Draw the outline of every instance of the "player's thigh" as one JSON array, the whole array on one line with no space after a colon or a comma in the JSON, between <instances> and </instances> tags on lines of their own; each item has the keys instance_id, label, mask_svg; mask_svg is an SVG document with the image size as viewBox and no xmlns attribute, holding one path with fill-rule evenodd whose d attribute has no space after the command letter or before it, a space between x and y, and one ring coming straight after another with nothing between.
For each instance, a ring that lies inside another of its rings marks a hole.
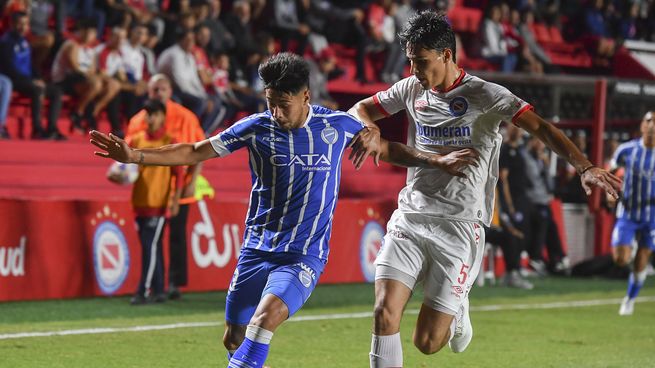
<instances>
[{"instance_id":1,"label":"player's thigh","mask_svg":"<svg viewBox=\"0 0 655 368\"><path fill-rule=\"evenodd\" d=\"M421 245L423 228L415 222L413 216L395 211L387 226L387 232L384 236L382 246L375 262L376 266L375 280L391 279L398 281L404 284L411 290L418 279L424 266L425 258L424 251Z\"/></svg>"},{"instance_id":2,"label":"player's thigh","mask_svg":"<svg viewBox=\"0 0 655 368\"><path fill-rule=\"evenodd\" d=\"M316 286L325 266L324 262L316 257L311 256L295 255L290 254L283 256L284 259L277 262L270 274L266 285L262 293L262 297L271 293L285 304L287 314L284 319L291 317L301 308L308 299Z\"/></svg>"},{"instance_id":3,"label":"player's thigh","mask_svg":"<svg viewBox=\"0 0 655 368\"><path fill-rule=\"evenodd\" d=\"M612 234L611 244L614 261L621 265L626 265L632 257L633 250L632 245L639 227L638 224L631 220L627 219L618 219L615 224Z\"/></svg>"},{"instance_id":4,"label":"player's thigh","mask_svg":"<svg viewBox=\"0 0 655 368\"><path fill-rule=\"evenodd\" d=\"M436 311L451 315L455 315L461 304L466 298L479 272L483 257L485 241L485 233L483 227L477 223L449 220L438 220L430 224L431 235L425 249L429 252L424 285L424 304Z\"/></svg>"},{"instance_id":5,"label":"player's thigh","mask_svg":"<svg viewBox=\"0 0 655 368\"><path fill-rule=\"evenodd\" d=\"M240 255L238 263L233 275L228 291L226 301L226 322L233 325L247 325L254 314L262 296L262 293L268 280L270 269L269 263L257 253L249 249L244 249Z\"/></svg>"}]
</instances>

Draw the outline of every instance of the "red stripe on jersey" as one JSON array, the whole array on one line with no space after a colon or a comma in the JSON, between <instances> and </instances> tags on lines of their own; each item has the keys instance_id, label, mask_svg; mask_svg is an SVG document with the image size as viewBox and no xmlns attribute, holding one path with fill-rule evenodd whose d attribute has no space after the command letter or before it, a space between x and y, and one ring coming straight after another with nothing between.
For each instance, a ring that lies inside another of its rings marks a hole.
<instances>
[{"instance_id":1,"label":"red stripe on jersey","mask_svg":"<svg viewBox=\"0 0 655 368\"><path fill-rule=\"evenodd\" d=\"M440 90L434 86L433 91L440 93L445 93L450 91L459 86L464 77L465 77L466 73L461 67L459 70L460 73L458 77L453 83L453 84L443 90Z\"/></svg>"},{"instance_id":2,"label":"red stripe on jersey","mask_svg":"<svg viewBox=\"0 0 655 368\"><path fill-rule=\"evenodd\" d=\"M512 122L515 126L516 124L516 120L524 113L529 110L534 110L534 108L532 105L528 104L524 105L519 111L516 112L512 118Z\"/></svg>"},{"instance_id":3,"label":"red stripe on jersey","mask_svg":"<svg viewBox=\"0 0 655 368\"><path fill-rule=\"evenodd\" d=\"M385 117L389 117L390 115L383 107L380 102L378 96L377 98L377 94L373 95L373 100L375 104L375 105L379 110Z\"/></svg>"}]
</instances>

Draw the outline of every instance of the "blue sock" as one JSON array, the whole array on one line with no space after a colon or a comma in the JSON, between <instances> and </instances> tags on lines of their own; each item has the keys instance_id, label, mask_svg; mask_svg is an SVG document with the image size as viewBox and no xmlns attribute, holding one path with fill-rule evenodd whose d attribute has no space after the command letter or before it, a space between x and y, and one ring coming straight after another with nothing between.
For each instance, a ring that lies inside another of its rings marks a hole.
<instances>
[{"instance_id":1,"label":"blue sock","mask_svg":"<svg viewBox=\"0 0 655 368\"><path fill-rule=\"evenodd\" d=\"M627 292L627 296L631 299L636 298L640 290L644 283L646 276L646 270L638 273L632 272L629 277L628 287Z\"/></svg>"},{"instance_id":2,"label":"blue sock","mask_svg":"<svg viewBox=\"0 0 655 368\"><path fill-rule=\"evenodd\" d=\"M249 325L246 331L246 337L242 343L232 356L228 364L228 368L262 368L268 354L270 341L272 337L273 333L262 328L253 325Z\"/></svg>"}]
</instances>

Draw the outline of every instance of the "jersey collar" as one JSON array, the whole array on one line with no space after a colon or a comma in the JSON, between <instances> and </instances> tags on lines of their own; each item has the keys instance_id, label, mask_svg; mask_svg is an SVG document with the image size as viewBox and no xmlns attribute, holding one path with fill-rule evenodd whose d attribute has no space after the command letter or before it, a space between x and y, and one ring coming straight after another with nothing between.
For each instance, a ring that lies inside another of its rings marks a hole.
<instances>
[{"instance_id":1,"label":"jersey collar","mask_svg":"<svg viewBox=\"0 0 655 368\"><path fill-rule=\"evenodd\" d=\"M456 80L453 83L453 84L443 90L441 90L435 87L431 90L438 93L446 93L454 89L459 86L466 75L466 72L462 69L464 68L459 68L460 73Z\"/></svg>"}]
</instances>

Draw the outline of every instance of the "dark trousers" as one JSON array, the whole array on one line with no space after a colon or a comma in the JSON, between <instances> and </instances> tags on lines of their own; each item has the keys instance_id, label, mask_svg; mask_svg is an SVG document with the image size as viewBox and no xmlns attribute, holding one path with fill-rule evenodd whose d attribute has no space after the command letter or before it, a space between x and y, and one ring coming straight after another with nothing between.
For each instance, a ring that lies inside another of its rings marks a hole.
<instances>
[{"instance_id":1,"label":"dark trousers","mask_svg":"<svg viewBox=\"0 0 655 368\"><path fill-rule=\"evenodd\" d=\"M62 105L62 90L57 86L53 84L46 84L45 88L35 84L33 80L20 78L12 82L15 90L31 99L31 106L32 128L34 132L43 131L42 124L43 97L47 97L50 103L50 108L48 114L48 123L47 130L51 132L55 131L58 118L60 114Z\"/></svg>"},{"instance_id":2,"label":"dark trousers","mask_svg":"<svg viewBox=\"0 0 655 368\"><path fill-rule=\"evenodd\" d=\"M164 291L164 282L163 247L162 241L165 222L164 216L148 217L142 217L138 216L136 220L142 248L142 263L141 276L137 292L140 295L145 296L162 294Z\"/></svg>"},{"instance_id":3,"label":"dark trousers","mask_svg":"<svg viewBox=\"0 0 655 368\"><path fill-rule=\"evenodd\" d=\"M177 287L187 286L187 232L186 232L189 208L189 204L180 205L178 214L170 219L169 232L169 283Z\"/></svg>"},{"instance_id":4,"label":"dark trousers","mask_svg":"<svg viewBox=\"0 0 655 368\"><path fill-rule=\"evenodd\" d=\"M520 259L521 247L520 240L503 229L498 227L485 228L485 241L491 244L501 247L505 263L506 269L509 272L520 269Z\"/></svg>"}]
</instances>

